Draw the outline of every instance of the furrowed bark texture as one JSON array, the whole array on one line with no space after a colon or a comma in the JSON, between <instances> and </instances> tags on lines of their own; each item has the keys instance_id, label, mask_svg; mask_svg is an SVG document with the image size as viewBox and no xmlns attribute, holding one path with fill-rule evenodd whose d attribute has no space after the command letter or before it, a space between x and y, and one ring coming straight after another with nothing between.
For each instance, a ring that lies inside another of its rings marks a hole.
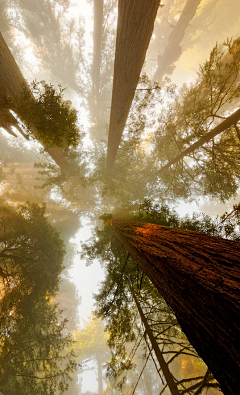
<instances>
[{"instance_id":1,"label":"furrowed bark texture","mask_svg":"<svg viewBox=\"0 0 240 395\"><path fill-rule=\"evenodd\" d=\"M16 120L11 114L6 106L7 100L7 96L14 98L20 97L22 91L25 87L30 93L33 98L31 91L26 82L22 74L3 37L0 32L0 114L4 117L4 122L2 126L10 130L10 126L16 126L17 124ZM64 154L61 148L57 147L52 147L44 146L45 149L60 168L62 172L69 176L72 175L72 171L71 166L67 158ZM31 132L36 139L41 143L41 141L38 137L37 133L34 127L31 127ZM24 119L21 120L24 122Z\"/></svg>"},{"instance_id":2,"label":"furrowed bark texture","mask_svg":"<svg viewBox=\"0 0 240 395\"><path fill-rule=\"evenodd\" d=\"M178 155L161 168L159 170L156 174L161 174L172 165L176 163L182 159L186 156L193 152L212 139L229 128L233 125L235 125L239 122L240 118L240 108L231 115L204 136L202 137L197 141L191 145L185 150Z\"/></svg>"},{"instance_id":3,"label":"furrowed bark texture","mask_svg":"<svg viewBox=\"0 0 240 395\"><path fill-rule=\"evenodd\" d=\"M181 229L175 229L157 225L114 218L112 222L113 233L122 243L148 276L174 312L183 330L194 347L210 369L219 383L224 394L231 395L239 394L240 360L240 348L239 344L240 332L240 288L240 266L239 262L240 252L240 243Z\"/></svg>"},{"instance_id":4,"label":"furrowed bark texture","mask_svg":"<svg viewBox=\"0 0 240 395\"><path fill-rule=\"evenodd\" d=\"M146 53L152 33L157 12L159 5L159 0L119 0L118 11L118 19L116 45L114 69L114 75L111 108L107 155L107 170L110 171L115 159L127 118L131 105L144 61Z\"/></svg>"}]
</instances>

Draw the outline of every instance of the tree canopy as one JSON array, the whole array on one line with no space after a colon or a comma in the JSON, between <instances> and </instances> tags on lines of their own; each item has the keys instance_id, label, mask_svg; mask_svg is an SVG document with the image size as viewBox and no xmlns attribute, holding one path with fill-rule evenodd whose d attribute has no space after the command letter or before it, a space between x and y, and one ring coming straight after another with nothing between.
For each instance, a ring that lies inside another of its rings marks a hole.
<instances>
[{"instance_id":1,"label":"tree canopy","mask_svg":"<svg viewBox=\"0 0 240 395\"><path fill-rule=\"evenodd\" d=\"M43 81L37 83L35 80L31 85L31 89L32 95L24 86L21 96L17 99L10 99L9 103L9 107L17 113L25 123L29 131L31 131L31 126L35 128L38 137L45 145L50 146L67 147L71 146L76 147L81 135L77 123L77 113L75 109L71 108L71 103L63 99L63 94L64 90L60 85L55 89L52 84L48 84Z\"/></svg>"},{"instance_id":2,"label":"tree canopy","mask_svg":"<svg viewBox=\"0 0 240 395\"><path fill-rule=\"evenodd\" d=\"M90 262L97 257L101 259L106 271L106 277L99 292L96 296L97 304L96 314L106 320L109 337L108 341L112 354L112 358L108 364L108 375L117 386L124 387L126 392L130 377L130 370L135 368L136 351L144 353L146 360L151 359L151 353L143 349L145 336L139 321L139 313L143 318L143 322L148 331L149 340L152 336L158 342L153 351L161 354L155 363L160 364L160 369L167 378L166 390L171 382L172 372L177 386L171 393L181 393L183 384L186 393L194 391L218 387L212 376L206 368L204 374L204 363L198 372L190 371L188 377L179 378L180 370L175 370L175 364L185 358L198 358L197 354L181 333L175 316L131 256L113 235L111 231L111 215L105 214L100 218L104 220L105 226L103 230L97 229L93 240L84 246L84 253L88 254ZM134 219L185 229L198 231L204 234L222 236L237 240L239 236L238 231L238 221L239 211L237 206L230 214L224 214L221 219L212 220L209 216L197 214L180 218L177 213L166 205L161 206L146 199L139 207L139 213L135 215ZM142 375L145 368L143 364L143 372L139 371L137 377L133 378L133 387ZM231 227L228 223L228 219L232 223Z\"/></svg>"},{"instance_id":3,"label":"tree canopy","mask_svg":"<svg viewBox=\"0 0 240 395\"><path fill-rule=\"evenodd\" d=\"M234 0L202 0L131 1L113 0L39 0L12 0L0 3L1 32L0 37L0 233L0 393L5 394L58 394L63 393L93 395L98 384L98 395L185 395L219 395L222 391L227 395L238 393L239 354L235 344L238 340L239 301L239 164L239 99L240 49L239 28L240 2ZM87 287L91 291L93 281L99 288L95 296L95 319L90 318L81 326L79 303ZM87 238L102 212L103 227L93 230L92 237L82 250L81 263L77 260L79 237ZM190 202L211 213L211 217L200 213L181 217L178 213ZM94 264L90 286L86 275L83 261ZM219 219L212 216L224 204L225 213ZM105 277L99 285L100 269L100 261Z\"/></svg>"},{"instance_id":4,"label":"tree canopy","mask_svg":"<svg viewBox=\"0 0 240 395\"><path fill-rule=\"evenodd\" d=\"M45 216L45 206L41 207L33 203L29 203L16 209L1 206L0 213L1 230L0 235L0 275L1 293L0 309L1 319L0 330L1 334L0 353L1 366L0 383L2 392L10 391L14 394L20 393L25 394L51 394L57 390L62 394L68 387L68 382L71 378L71 374L75 367L71 346L72 342L71 336L65 332L66 320L61 318L61 312L52 299L56 294L61 273L63 269L63 260L65 249L59 234L48 222Z\"/></svg>"}]
</instances>

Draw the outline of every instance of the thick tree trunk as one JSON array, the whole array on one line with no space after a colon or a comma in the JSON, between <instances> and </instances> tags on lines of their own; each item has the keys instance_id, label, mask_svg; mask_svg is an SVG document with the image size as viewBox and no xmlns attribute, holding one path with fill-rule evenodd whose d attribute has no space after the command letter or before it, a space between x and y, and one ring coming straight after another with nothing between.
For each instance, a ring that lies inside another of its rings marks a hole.
<instances>
[{"instance_id":1,"label":"thick tree trunk","mask_svg":"<svg viewBox=\"0 0 240 395\"><path fill-rule=\"evenodd\" d=\"M169 369L168 365L165 360L160 349L152 331L145 316L140 304L137 298L133 289L134 288L131 288L131 292L133 297L139 313L146 332L150 340L151 344L164 376L170 391L171 395L180 395L180 392L178 390L177 385L172 374Z\"/></svg>"},{"instance_id":2,"label":"thick tree trunk","mask_svg":"<svg viewBox=\"0 0 240 395\"><path fill-rule=\"evenodd\" d=\"M202 234L196 232L170 228L162 226L113 218L112 223L113 232L139 264L173 310L183 330L194 347L210 369L220 384L222 391L227 395L236 395L239 391L240 363L240 349L239 345L240 329L240 311L239 307L240 295L240 265L239 261L240 253L240 243Z\"/></svg>"},{"instance_id":3,"label":"thick tree trunk","mask_svg":"<svg viewBox=\"0 0 240 395\"><path fill-rule=\"evenodd\" d=\"M102 35L103 13L103 0L94 0L94 23L93 46L93 60L92 83L93 85L92 90L92 94L93 106L95 115L96 117L98 112L99 92L100 79L101 57L101 51Z\"/></svg>"},{"instance_id":4,"label":"thick tree trunk","mask_svg":"<svg viewBox=\"0 0 240 395\"><path fill-rule=\"evenodd\" d=\"M201 1L202 0L187 0L187 1L179 19L174 29L170 35L168 43L163 55L159 60L159 64L154 76L153 80L161 82L164 74L168 73L169 66L171 66L180 56L182 52L180 45L181 42L184 37L185 31L189 25L190 21L194 16L196 12L197 8Z\"/></svg>"},{"instance_id":5,"label":"thick tree trunk","mask_svg":"<svg viewBox=\"0 0 240 395\"><path fill-rule=\"evenodd\" d=\"M198 140L198 141L191 145L185 150L178 155L167 163L167 164L160 168L158 172L156 173L159 175L161 174L172 165L176 163L182 159L186 156L190 154L215 137L229 128L233 125L236 125L238 121L239 123L240 117L240 109L236 111L213 129Z\"/></svg>"},{"instance_id":6,"label":"thick tree trunk","mask_svg":"<svg viewBox=\"0 0 240 395\"><path fill-rule=\"evenodd\" d=\"M146 53L152 33L157 12L159 5L159 0L119 0L118 11L118 19L116 45L114 69L114 76L109 131L107 157L107 170L110 171L114 162L131 105L144 61Z\"/></svg>"}]
</instances>

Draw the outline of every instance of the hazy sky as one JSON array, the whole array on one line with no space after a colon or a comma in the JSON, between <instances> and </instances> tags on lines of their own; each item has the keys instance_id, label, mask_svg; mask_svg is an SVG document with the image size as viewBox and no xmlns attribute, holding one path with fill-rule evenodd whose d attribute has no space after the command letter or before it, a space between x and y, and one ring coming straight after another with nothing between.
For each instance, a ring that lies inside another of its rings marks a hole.
<instances>
[{"instance_id":1,"label":"hazy sky","mask_svg":"<svg viewBox=\"0 0 240 395\"><path fill-rule=\"evenodd\" d=\"M229 36L237 36L239 28L240 5L239 10L235 11L236 16L234 20L230 13L230 3L226 0L219 0L215 19L210 27L209 33L203 31L198 40L190 50L185 51L179 60L173 74L174 81L180 84L191 79L195 78L199 64L205 60L216 41L221 42ZM76 253L73 266L69 272L70 277L76 285L81 301L79 308L80 325L83 325L83 320L90 316L93 305L92 292L96 293L100 281L104 279L104 274L99 262L95 262L90 266L86 267L85 261L80 259L79 253ZM93 28L93 1L81 0L71 0L72 5L68 13L69 18L76 18L76 22L80 16L84 18L85 22L85 47L84 51L86 60L90 62L92 60L93 42L93 38L92 34ZM28 81L45 79L50 78L47 70L42 70L40 65L30 45L30 41L26 40L21 33L17 38L24 54L25 60L20 67L24 75ZM238 203L239 197L232 199L225 205L215 202L200 200L191 204L187 204L182 201L178 201L178 206L175 207L181 215L190 214L194 211L200 210L214 216L230 209L234 203ZM89 219L86 218L81 221L82 225L72 241L76 247L76 250L80 250L80 243L84 242L90 238L92 225ZM86 131L89 126L87 109L80 108L80 99L77 94L70 98L81 114L80 121ZM84 378L86 388L94 389L90 385L92 382L92 373ZM225 10L229 7L229 15L224 16L225 11L221 12L221 6ZM32 151L33 147L32 143L25 142ZM66 95L73 95L67 88ZM89 144L89 137L85 140ZM37 149L34 148L37 158ZM225 17L226 23L223 22ZM206 4L208 0L204 0Z\"/></svg>"}]
</instances>

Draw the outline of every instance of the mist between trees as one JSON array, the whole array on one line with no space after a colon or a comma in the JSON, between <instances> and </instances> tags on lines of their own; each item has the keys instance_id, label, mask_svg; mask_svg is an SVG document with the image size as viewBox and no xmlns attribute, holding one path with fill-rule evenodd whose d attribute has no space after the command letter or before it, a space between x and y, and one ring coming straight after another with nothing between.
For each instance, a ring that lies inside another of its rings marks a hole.
<instances>
[{"instance_id":1,"label":"mist between trees","mask_svg":"<svg viewBox=\"0 0 240 395\"><path fill-rule=\"evenodd\" d=\"M239 334L239 164L240 119L239 100L240 40L238 36L240 7L237 0L229 7L227 0L166 1L163 5L156 1L89 0L82 6L71 0L38 0L33 3L25 0L0 2L1 33L0 38L0 203L0 312L1 316L0 367L0 394L125 394L129 395L238 394L239 360L237 345ZM104 279L94 290L94 310L85 320L79 319L78 308L85 291L77 288L77 278L71 279L72 267L101 263ZM197 213L183 217L174 210L182 203L212 202L212 216ZM92 237L80 248L74 241L87 220L91 225ZM213 212L219 204L218 216Z\"/></svg>"}]
</instances>

